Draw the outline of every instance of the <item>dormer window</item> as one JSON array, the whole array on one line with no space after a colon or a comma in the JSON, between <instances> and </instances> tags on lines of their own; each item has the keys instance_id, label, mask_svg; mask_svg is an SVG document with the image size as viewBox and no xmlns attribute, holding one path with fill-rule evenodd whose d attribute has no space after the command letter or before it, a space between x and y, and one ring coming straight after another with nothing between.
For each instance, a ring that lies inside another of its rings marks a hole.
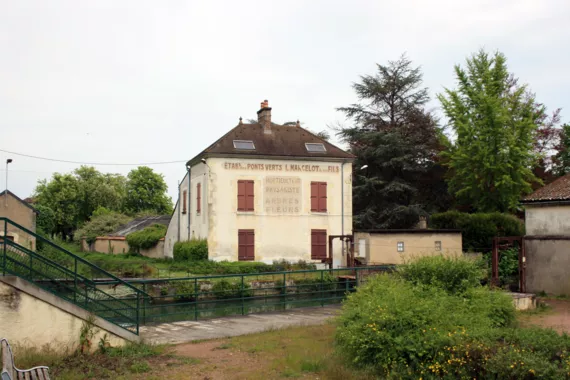
<instances>
[{"instance_id":1,"label":"dormer window","mask_svg":"<svg viewBox=\"0 0 570 380\"><path fill-rule=\"evenodd\" d=\"M240 150L255 150L255 147L253 141L247 140L233 140L233 144L235 149Z\"/></svg>"},{"instance_id":2,"label":"dormer window","mask_svg":"<svg viewBox=\"0 0 570 380\"><path fill-rule=\"evenodd\" d=\"M313 153L325 153L326 151L324 144L320 143L305 143L306 148L308 152Z\"/></svg>"}]
</instances>

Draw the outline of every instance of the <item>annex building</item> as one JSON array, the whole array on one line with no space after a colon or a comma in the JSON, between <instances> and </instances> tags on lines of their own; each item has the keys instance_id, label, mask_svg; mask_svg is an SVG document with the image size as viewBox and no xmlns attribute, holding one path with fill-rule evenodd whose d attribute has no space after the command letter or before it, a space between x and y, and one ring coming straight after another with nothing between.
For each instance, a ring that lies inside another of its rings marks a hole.
<instances>
[{"instance_id":1,"label":"annex building","mask_svg":"<svg viewBox=\"0 0 570 380\"><path fill-rule=\"evenodd\" d=\"M333 145L300 126L299 122L292 125L279 125L272 122L269 103L264 100L258 113L258 123L245 125L240 118L239 124L187 163L187 173L179 187L179 198L165 238L165 255L171 257L174 243L191 239L207 239L210 259L218 261L231 261L244 260L270 263L274 260L321 262L332 255L333 266L338 267L346 264L341 243L334 244L333 252L328 252L328 236L352 234L352 163L354 156Z\"/></svg>"}]
</instances>

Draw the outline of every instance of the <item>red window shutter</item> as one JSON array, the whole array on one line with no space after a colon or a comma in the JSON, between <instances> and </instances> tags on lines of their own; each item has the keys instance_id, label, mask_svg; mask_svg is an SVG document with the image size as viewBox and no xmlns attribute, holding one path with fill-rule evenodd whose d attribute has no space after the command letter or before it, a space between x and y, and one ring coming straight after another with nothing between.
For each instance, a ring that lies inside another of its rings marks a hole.
<instances>
[{"instance_id":1,"label":"red window shutter","mask_svg":"<svg viewBox=\"0 0 570 380\"><path fill-rule=\"evenodd\" d=\"M238 196L237 194L238 199L238 211L245 211L246 207L246 186L245 181L238 180Z\"/></svg>"},{"instance_id":2,"label":"red window shutter","mask_svg":"<svg viewBox=\"0 0 570 380\"><path fill-rule=\"evenodd\" d=\"M319 204L318 200L319 190L319 183L317 182L311 182L311 211L313 212L317 212L318 210Z\"/></svg>"},{"instance_id":3,"label":"red window shutter","mask_svg":"<svg viewBox=\"0 0 570 380\"><path fill-rule=\"evenodd\" d=\"M246 202L245 207L246 211L254 211L254 181L246 181L245 187L246 191Z\"/></svg>"},{"instance_id":4,"label":"red window shutter","mask_svg":"<svg viewBox=\"0 0 570 380\"><path fill-rule=\"evenodd\" d=\"M201 212L201 183L198 183L197 186L197 210L196 208L198 214L199 213Z\"/></svg>"},{"instance_id":5,"label":"red window shutter","mask_svg":"<svg viewBox=\"0 0 570 380\"><path fill-rule=\"evenodd\" d=\"M311 230L311 259L316 260L321 260L326 258L326 247L327 241L326 243L327 237L326 230Z\"/></svg>"},{"instance_id":6,"label":"red window shutter","mask_svg":"<svg viewBox=\"0 0 570 380\"><path fill-rule=\"evenodd\" d=\"M182 212L184 215L187 211L187 191L185 190L183 191L182 208Z\"/></svg>"},{"instance_id":7,"label":"red window shutter","mask_svg":"<svg viewBox=\"0 0 570 380\"><path fill-rule=\"evenodd\" d=\"M238 230L238 260L243 261L251 261L255 259L255 235L254 230Z\"/></svg>"},{"instance_id":8,"label":"red window shutter","mask_svg":"<svg viewBox=\"0 0 570 380\"><path fill-rule=\"evenodd\" d=\"M322 182L320 183L319 184L319 190L318 211L320 212L326 212L327 210L327 184L326 182Z\"/></svg>"}]
</instances>

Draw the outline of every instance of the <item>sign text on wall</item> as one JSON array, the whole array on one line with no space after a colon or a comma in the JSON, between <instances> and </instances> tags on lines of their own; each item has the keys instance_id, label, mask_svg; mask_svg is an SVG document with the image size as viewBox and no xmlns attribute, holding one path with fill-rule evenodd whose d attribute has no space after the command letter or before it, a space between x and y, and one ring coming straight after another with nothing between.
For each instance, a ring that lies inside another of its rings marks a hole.
<instances>
[{"instance_id":1,"label":"sign text on wall","mask_svg":"<svg viewBox=\"0 0 570 380\"><path fill-rule=\"evenodd\" d=\"M241 170L264 171L274 171L297 172L324 172L337 173L341 171L338 165L327 165L305 164L280 164L246 163L224 162L224 168L230 170Z\"/></svg>"},{"instance_id":2,"label":"sign text on wall","mask_svg":"<svg viewBox=\"0 0 570 380\"><path fill-rule=\"evenodd\" d=\"M299 214L301 211L301 179L298 177L266 177L264 181L264 207L267 214Z\"/></svg>"}]
</instances>

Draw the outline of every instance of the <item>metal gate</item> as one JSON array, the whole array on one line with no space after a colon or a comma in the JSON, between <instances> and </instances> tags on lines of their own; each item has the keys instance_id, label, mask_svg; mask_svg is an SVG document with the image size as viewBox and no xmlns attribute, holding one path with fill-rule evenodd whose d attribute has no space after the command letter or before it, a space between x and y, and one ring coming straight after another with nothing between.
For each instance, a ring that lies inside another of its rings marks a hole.
<instances>
[{"instance_id":1,"label":"metal gate","mask_svg":"<svg viewBox=\"0 0 570 380\"><path fill-rule=\"evenodd\" d=\"M517 288L518 292L525 293L526 291L526 259L524 241L524 236L516 236L514 237L497 237L493 239L492 256L492 285L499 286L501 285L499 269L500 257L501 251L510 248L514 248L518 250L518 279Z\"/></svg>"}]
</instances>

